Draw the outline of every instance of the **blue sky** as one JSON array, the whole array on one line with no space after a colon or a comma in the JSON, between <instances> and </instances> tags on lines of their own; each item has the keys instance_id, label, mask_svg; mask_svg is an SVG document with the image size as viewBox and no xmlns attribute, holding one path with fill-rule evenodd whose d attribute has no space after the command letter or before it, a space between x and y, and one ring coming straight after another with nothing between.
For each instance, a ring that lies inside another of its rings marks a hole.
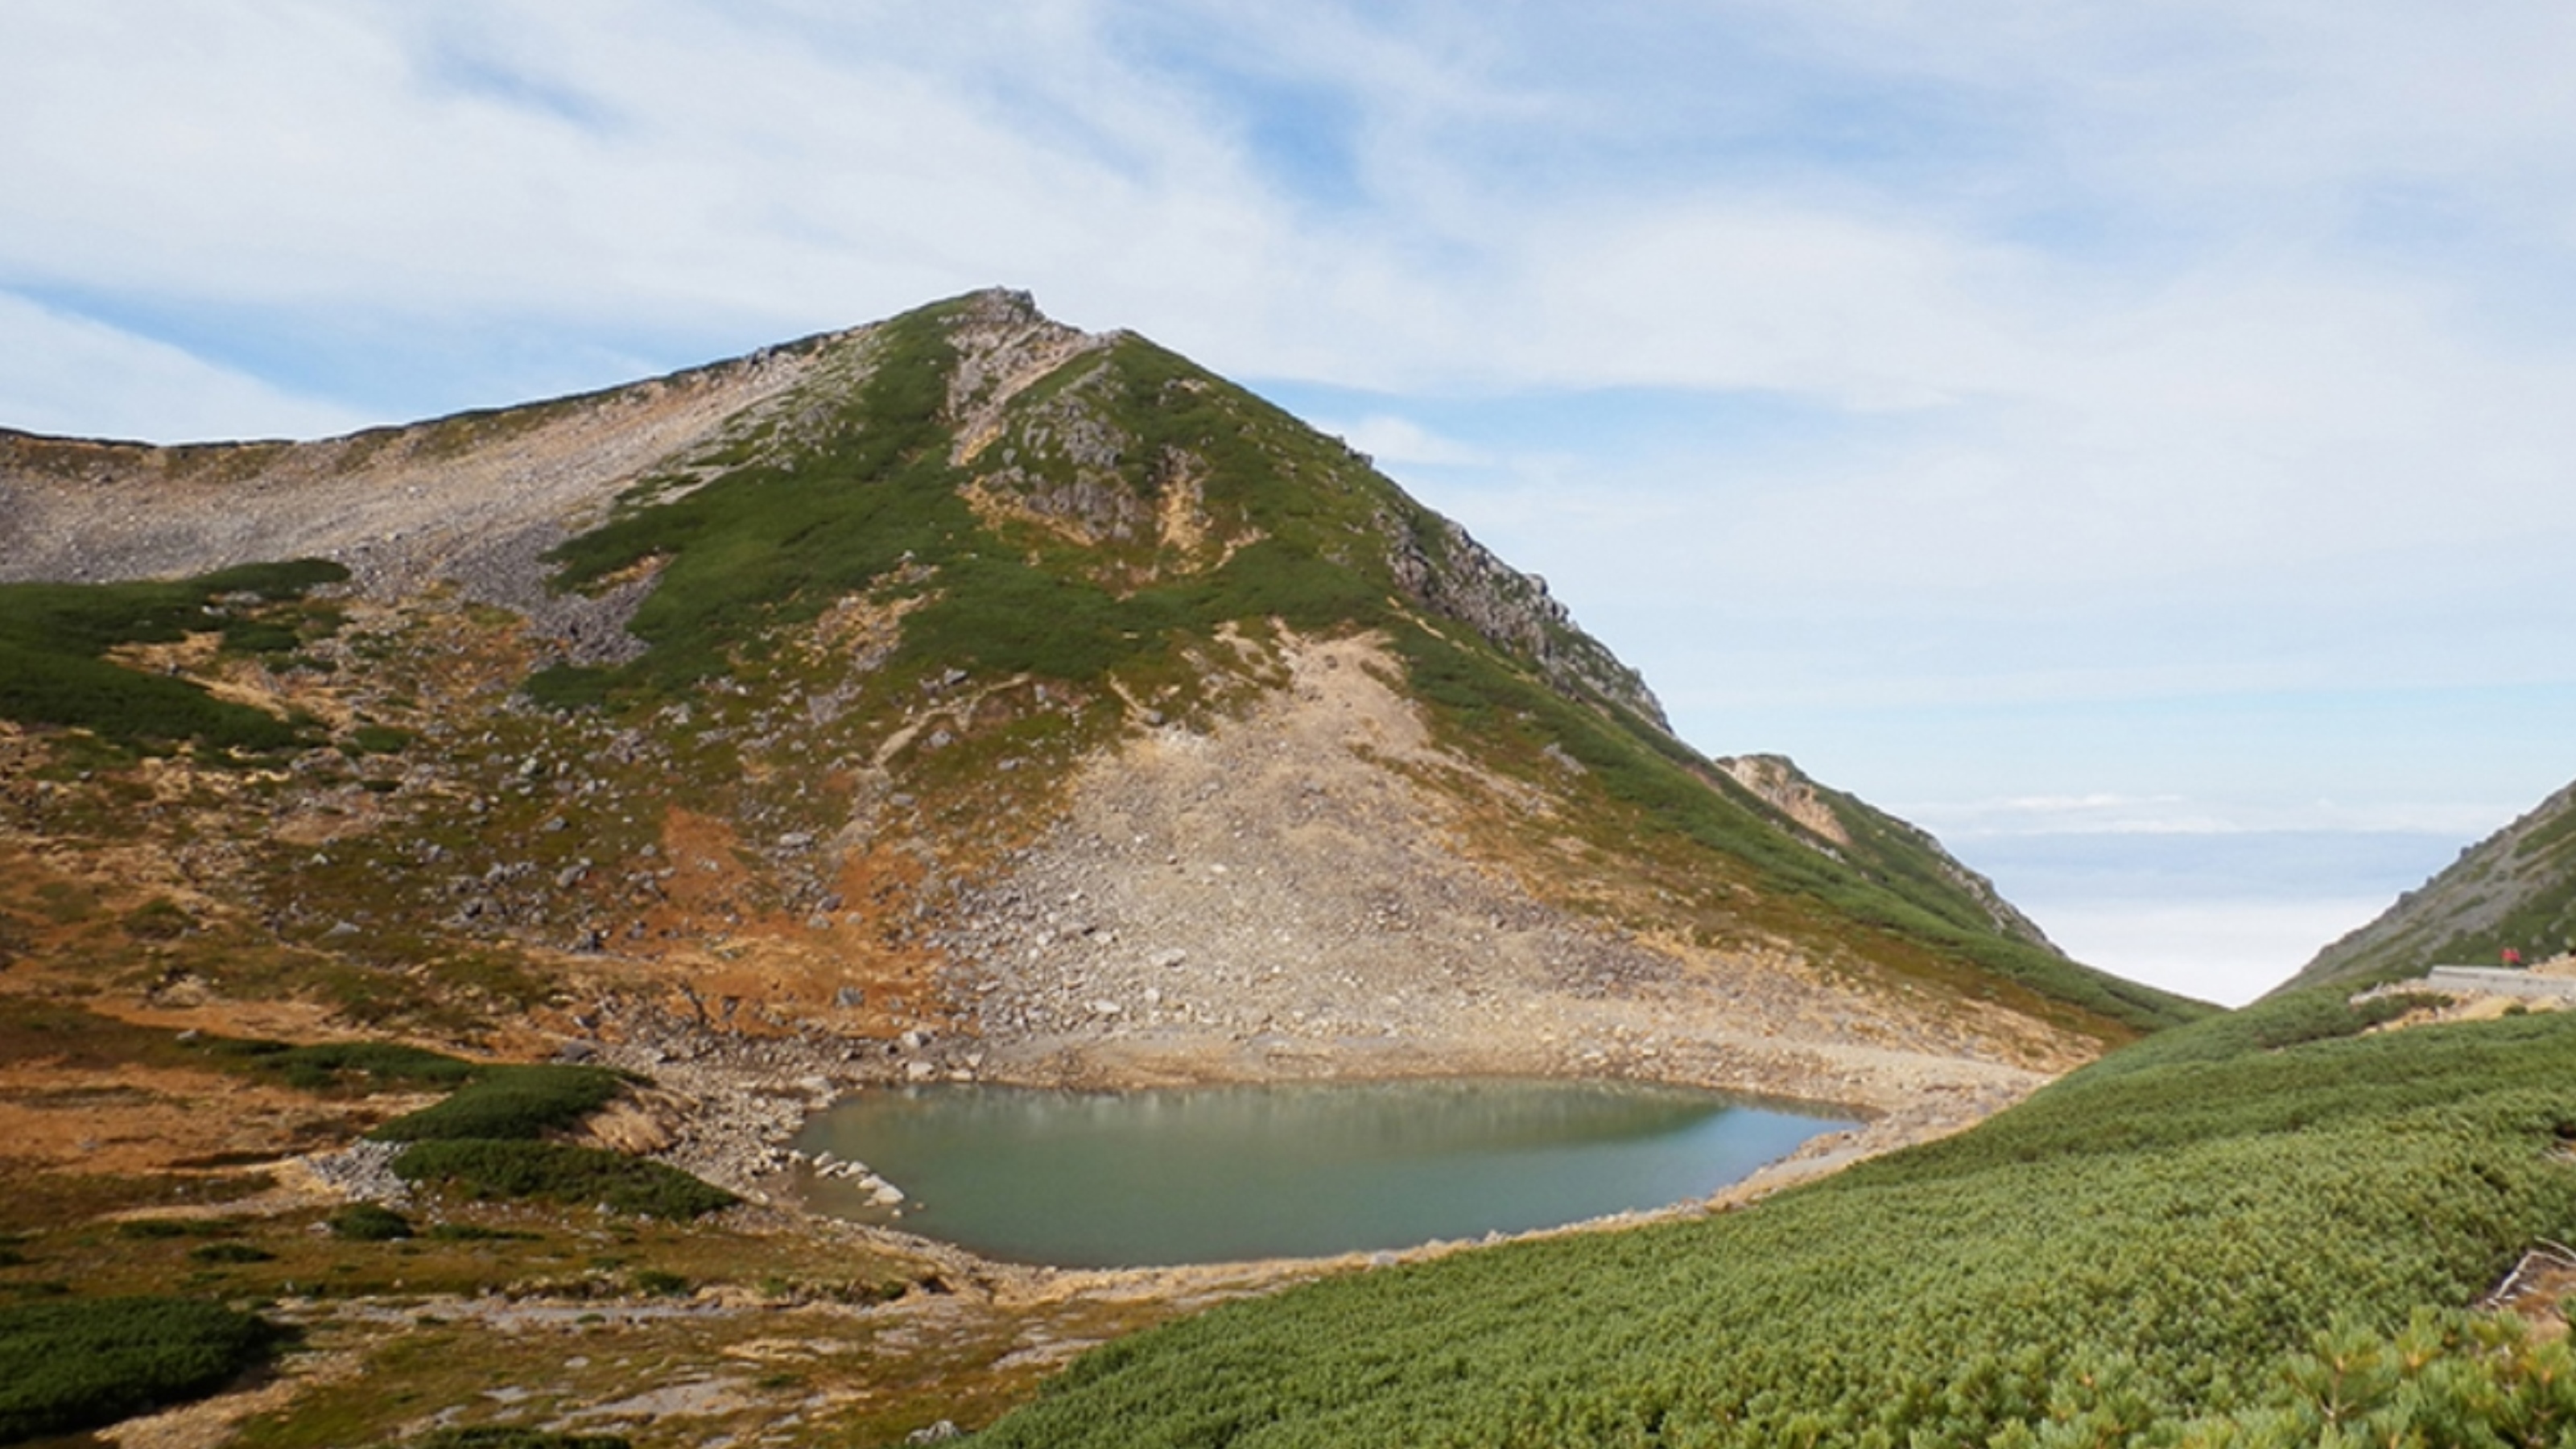
<instances>
[{"instance_id":1,"label":"blue sky","mask_svg":"<svg viewBox=\"0 0 2576 1449\"><path fill-rule=\"evenodd\" d=\"M1032 0L952 7L781 0L403 4L347 0L17 0L0 17L0 426L158 439L321 433L602 385L877 317L985 284L1024 286L1067 322L1142 330L1336 430L1555 591L1658 687L1686 738L1713 753L1770 750L1933 828L2087 959L2228 1000L2253 992L2574 775L2576 489L2576 12L2530 4L2137 3L1286 4Z\"/></svg>"}]
</instances>

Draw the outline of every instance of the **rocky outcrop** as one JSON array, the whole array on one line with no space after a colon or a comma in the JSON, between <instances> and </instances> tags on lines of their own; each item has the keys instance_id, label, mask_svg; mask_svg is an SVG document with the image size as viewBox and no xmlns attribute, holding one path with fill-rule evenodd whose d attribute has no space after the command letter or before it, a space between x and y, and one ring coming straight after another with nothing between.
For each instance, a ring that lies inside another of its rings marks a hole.
<instances>
[{"instance_id":1,"label":"rocky outcrop","mask_svg":"<svg viewBox=\"0 0 2576 1449\"><path fill-rule=\"evenodd\" d=\"M1810 780L1784 755L1747 755L1715 759L1714 764L1743 787L1815 836L1842 848L1853 844L1850 833Z\"/></svg>"},{"instance_id":2,"label":"rocky outcrop","mask_svg":"<svg viewBox=\"0 0 2576 1449\"><path fill-rule=\"evenodd\" d=\"M1008 405L1025 390L1083 354L1106 347L1116 336L1089 334L1045 318L1028 292L992 289L969 296L948 336L959 357L950 379L948 410L954 421L953 463L972 464L1000 433Z\"/></svg>"},{"instance_id":3,"label":"rocky outcrop","mask_svg":"<svg viewBox=\"0 0 2576 1449\"><path fill-rule=\"evenodd\" d=\"M1425 513L1411 516L1381 515L1380 526L1389 540L1388 562L1397 582L1409 597L1432 613L1468 625L1493 644L1530 660L1557 689L1578 700L1603 699L1670 733L1662 707L1639 675L1575 626L1567 607L1550 595L1545 579L1513 569L1448 519Z\"/></svg>"}]
</instances>

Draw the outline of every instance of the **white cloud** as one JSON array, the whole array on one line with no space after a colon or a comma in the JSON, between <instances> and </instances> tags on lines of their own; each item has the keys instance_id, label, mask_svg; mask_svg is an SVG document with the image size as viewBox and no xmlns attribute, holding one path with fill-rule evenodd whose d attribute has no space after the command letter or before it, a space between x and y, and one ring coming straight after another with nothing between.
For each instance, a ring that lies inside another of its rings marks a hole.
<instances>
[{"instance_id":1,"label":"white cloud","mask_svg":"<svg viewBox=\"0 0 2576 1449\"><path fill-rule=\"evenodd\" d=\"M1385 414L1373 414L1346 424L1323 419L1316 423L1321 430L1340 436L1353 447L1383 464L1407 464L1440 467L1487 465L1497 461L1491 453L1433 431L1407 418Z\"/></svg>"},{"instance_id":2,"label":"white cloud","mask_svg":"<svg viewBox=\"0 0 2576 1449\"><path fill-rule=\"evenodd\" d=\"M2133 795L2104 792L2080 795L2022 796L1972 800L1911 800L1886 803L1903 816L1926 826L1950 843L2035 837L2054 839L2097 836L2167 837L2180 844L2215 837L2318 833L2427 835L2465 842L2495 831L2527 805L2448 801L2198 798L2177 794Z\"/></svg>"},{"instance_id":3,"label":"white cloud","mask_svg":"<svg viewBox=\"0 0 2576 1449\"><path fill-rule=\"evenodd\" d=\"M2095 905L2019 902L2064 951L2089 965L2198 999L2230 1006L2241 1005L2279 985L2329 943L2378 915L2389 903L2381 899L2346 897L2271 902L2179 901L2147 906L2135 902Z\"/></svg>"},{"instance_id":4,"label":"white cloud","mask_svg":"<svg viewBox=\"0 0 2576 1449\"><path fill-rule=\"evenodd\" d=\"M2068 451L2258 424L2295 440L2314 428L2428 413L2420 383L2460 376L2413 312L2435 303L2363 270L2320 266L2296 207L2212 219L2271 170L2167 184L2137 153L2259 157L2272 129L2300 139L2330 178L2389 164L2345 92L2398 78L2380 49L2296 73L2286 101L2203 49L2252 36L2280 64L2314 39L2291 15L2172 9L2152 29L2201 38L2142 79L2121 51L2138 21L2072 21L1999 6L1938 26L1872 5L1834 7L1814 24L1749 5L1717 8L1795 37L1782 70L1929 82L2018 102L2044 130L2010 153L1940 163L1986 173L1942 202L1797 150L1758 114L1725 123L1806 163L1740 176L1705 173L1678 140L1603 179L1508 163L1512 147L1631 139L1616 85L1527 51L1566 38L1538 20L1531 38L1441 11L1027 3L930 21L894 7L446 6L235 3L152 10L30 4L0 65L0 161L25 196L0 234L0 266L23 285L110 286L283 305L554 316L575 327L627 312L836 326L989 281L1028 284L1077 320L1150 330L1231 370L1389 385L1749 387L1804 391L1859 409L1974 404L2064 432ZM1320 210L1255 156L1247 121L1213 82L1132 39L1186 30L1198 51L1345 97L1365 196L1349 216ZM2185 233L2226 225L2220 245L2109 267L2015 233L2040 184L2126 210L2170 202ZM2346 102L2337 131L2294 102L2312 92ZM2336 27L2417 39L2413 25L2338 17ZM1704 59L1678 50L1634 62L1663 73ZM2083 81L2109 73L2143 89L2098 95ZM2494 124L2466 134L2494 155Z\"/></svg>"},{"instance_id":5,"label":"white cloud","mask_svg":"<svg viewBox=\"0 0 2576 1449\"><path fill-rule=\"evenodd\" d=\"M958 36L884 10L839 23L771 15L753 23L684 3L579 8L231 5L160 14L37 6L2 60L8 120L0 163L47 202L0 238L0 263L22 278L101 280L180 295L199 290L274 304L353 304L388 310L460 308L583 319L634 307L855 322L966 287L1043 269L1066 274L1134 269L1136 242L1166 283L1259 267L1264 240L1249 193L1185 111L1105 67L1084 27L1043 23L989 26ZM1014 105L977 83L975 42L994 45L1001 83L1045 76L1069 125L1048 115L1046 93Z\"/></svg>"},{"instance_id":6,"label":"white cloud","mask_svg":"<svg viewBox=\"0 0 2576 1449\"><path fill-rule=\"evenodd\" d=\"M356 428L362 420L332 403L293 395L246 375L209 364L175 347L50 310L0 291L0 411L0 424L28 431L170 442L251 437L318 437Z\"/></svg>"}]
</instances>

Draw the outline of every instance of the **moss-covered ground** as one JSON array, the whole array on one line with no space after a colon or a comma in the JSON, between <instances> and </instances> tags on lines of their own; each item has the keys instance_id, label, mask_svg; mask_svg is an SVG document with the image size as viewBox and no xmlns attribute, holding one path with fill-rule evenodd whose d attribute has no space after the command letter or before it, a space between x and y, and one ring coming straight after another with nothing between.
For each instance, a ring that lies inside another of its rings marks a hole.
<instances>
[{"instance_id":1,"label":"moss-covered ground","mask_svg":"<svg viewBox=\"0 0 2576 1449\"><path fill-rule=\"evenodd\" d=\"M1166 1304L1073 1301L1004 1306L945 1280L933 1265L807 1230L691 1224L530 1204L490 1204L432 1194L402 1208L412 1236L374 1241L335 1233L326 1207L260 1215L87 1217L79 1195L54 1193L44 1227L13 1230L0 1273L0 1303L75 1305L143 1294L250 1312L298 1334L278 1365L286 1392L251 1401L231 1443L245 1447L395 1444L439 1426L514 1425L622 1434L642 1449L736 1434L743 1443L888 1445L941 1418L979 1425L1025 1397L1071 1351L1170 1316Z\"/></svg>"},{"instance_id":2,"label":"moss-covered ground","mask_svg":"<svg viewBox=\"0 0 2576 1449\"><path fill-rule=\"evenodd\" d=\"M492 1067L398 1043L362 1040L298 1046L140 1025L63 1003L0 994L0 1057L40 1064L63 1082L113 1080L132 1072L239 1081L308 1101L313 1135L275 1142L278 1152L343 1146L373 1121L401 1136L437 1136L413 1149L578 1155L577 1184L550 1155L532 1181L434 1171L391 1209L281 1191L293 1171L175 1167L102 1174L75 1163L10 1161L0 1205L0 1356L23 1371L26 1405L0 1400L0 1441L217 1394L188 1413L231 1422L234 1445L389 1445L469 1429L614 1435L641 1449L733 1435L739 1443L885 1444L944 1418L979 1425L1021 1400L1073 1350L1170 1316L1171 1306L1149 1300L1003 1302L935 1262L798 1220L746 1212L708 1216L731 1200L670 1169L536 1139L570 1124L625 1084L613 1074L580 1068ZM136 1313L163 1326L134 1345L152 1373L118 1371L104 1389L74 1370L99 1355L93 1341ZM654 1192L632 1197L595 1172L603 1163L655 1170ZM120 1306L139 1297L170 1305L158 1311Z\"/></svg>"}]
</instances>

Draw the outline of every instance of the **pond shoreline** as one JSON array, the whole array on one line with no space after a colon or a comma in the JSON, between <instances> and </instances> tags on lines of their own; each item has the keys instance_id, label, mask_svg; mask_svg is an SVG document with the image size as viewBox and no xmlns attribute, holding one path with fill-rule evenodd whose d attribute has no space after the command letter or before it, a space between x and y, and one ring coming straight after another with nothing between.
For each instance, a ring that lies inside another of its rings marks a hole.
<instances>
[{"instance_id":1,"label":"pond shoreline","mask_svg":"<svg viewBox=\"0 0 2576 1449\"><path fill-rule=\"evenodd\" d=\"M1437 1239L1483 1240L1704 1199L1818 1137L1860 1127L1849 1112L1653 1082L1477 1076L1211 1084L1115 1091L938 1082L850 1095L810 1120L791 1155L806 1210L940 1238L1008 1260L1063 1267L1160 1266L1399 1250Z\"/></svg>"},{"instance_id":2,"label":"pond shoreline","mask_svg":"<svg viewBox=\"0 0 2576 1449\"><path fill-rule=\"evenodd\" d=\"M1494 1238L1503 1243L1627 1228L1727 1211L1865 1159L1961 1131L2052 1080L2047 1074L1975 1060L1805 1042L1673 1044L1653 1057L1587 1064L1548 1043L1234 1040L984 1042L972 1037L923 1037L916 1047L815 1036L751 1038L711 1030L647 1008L623 1013L569 1053L653 1077L646 1116L660 1141L628 1142L747 1197L746 1217L843 1235L939 1263L959 1284L1039 1302L1071 1294L1229 1294L1332 1273L1419 1261L1489 1244L1485 1238L1428 1243L1405 1250L1174 1267L1101 1269L1053 1268L1004 1262L897 1228L850 1223L813 1210L804 1191L809 1176L787 1154L810 1117L846 1094L914 1082L972 1080L1002 1085L1108 1091L1174 1086L1468 1077L1611 1082L1693 1088L1859 1118L1859 1126L1811 1138L1796 1151L1703 1199Z\"/></svg>"}]
</instances>

